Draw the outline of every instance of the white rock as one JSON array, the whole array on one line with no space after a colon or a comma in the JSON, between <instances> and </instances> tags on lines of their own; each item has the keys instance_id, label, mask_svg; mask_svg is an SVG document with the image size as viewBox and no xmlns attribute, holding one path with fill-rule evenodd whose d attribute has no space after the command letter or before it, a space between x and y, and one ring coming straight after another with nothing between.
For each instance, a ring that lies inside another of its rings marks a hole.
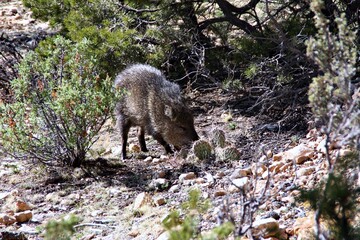
<instances>
[{"instance_id":1,"label":"white rock","mask_svg":"<svg viewBox=\"0 0 360 240\"><path fill-rule=\"evenodd\" d=\"M215 180L213 176L211 175L213 174L207 173L206 172L205 178L210 185L211 183L211 185L215 183Z\"/></svg>"},{"instance_id":2,"label":"white rock","mask_svg":"<svg viewBox=\"0 0 360 240\"><path fill-rule=\"evenodd\" d=\"M251 230L254 237L258 238L262 237L263 238L273 237L276 236L277 233L279 233L279 224L275 219L271 218L266 218L268 219L263 219L254 221L252 225L253 228Z\"/></svg>"},{"instance_id":3,"label":"white rock","mask_svg":"<svg viewBox=\"0 0 360 240\"><path fill-rule=\"evenodd\" d=\"M147 156L149 157L146 157L143 161L146 163L151 163L153 159L151 156Z\"/></svg>"},{"instance_id":4,"label":"white rock","mask_svg":"<svg viewBox=\"0 0 360 240\"><path fill-rule=\"evenodd\" d=\"M116 156L120 155L122 151L121 146L115 146L117 147L112 147L111 149L111 153Z\"/></svg>"},{"instance_id":5,"label":"white rock","mask_svg":"<svg viewBox=\"0 0 360 240\"><path fill-rule=\"evenodd\" d=\"M301 144L297 146L284 152L279 153L273 156L273 160L276 161L291 161L296 160L294 161L298 164L300 164L304 162L309 159L313 158L314 154L314 150L310 148L304 144Z\"/></svg>"},{"instance_id":6,"label":"white rock","mask_svg":"<svg viewBox=\"0 0 360 240\"><path fill-rule=\"evenodd\" d=\"M236 186L238 188L243 189L247 189L248 187L249 179L248 177L244 177L242 178L234 179L232 182L232 184Z\"/></svg>"},{"instance_id":7,"label":"white rock","mask_svg":"<svg viewBox=\"0 0 360 240\"><path fill-rule=\"evenodd\" d=\"M270 165L269 170L273 173L279 173L282 166L284 166L284 163L279 161L275 162L274 162Z\"/></svg>"},{"instance_id":8,"label":"white rock","mask_svg":"<svg viewBox=\"0 0 360 240\"><path fill-rule=\"evenodd\" d=\"M166 155L162 155L161 154L160 159L162 162L169 160L169 157Z\"/></svg>"},{"instance_id":9,"label":"white rock","mask_svg":"<svg viewBox=\"0 0 360 240\"><path fill-rule=\"evenodd\" d=\"M156 240L169 240L169 233L166 231L161 234L160 235L157 239L156 237Z\"/></svg>"},{"instance_id":10,"label":"white rock","mask_svg":"<svg viewBox=\"0 0 360 240\"><path fill-rule=\"evenodd\" d=\"M146 193L147 192L143 192L139 194L138 195L135 200L133 206L134 209L138 209L145 205L146 205L152 202L152 200L150 194Z\"/></svg>"},{"instance_id":11,"label":"white rock","mask_svg":"<svg viewBox=\"0 0 360 240\"><path fill-rule=\"evenodd\" d=\"M196 176L194 172L190 172L188 173L184 173L179 176L179 181L182 182L185 180L189 180L197 178L196 177Z\"/></svg>"},{"instance_id":12,"label":"white rock","mask_svg":"<svg viewBox=\"0 0 360 240\"><path fill-rule=\"evenodd\" d=\"M251 175L251 168L246 168L242 169L235 169L233 173L231 174L230 179L233 179L245 177L249 175Z\"/></svg>"},{"instance_id":13,"label":"white rock","mask_svg":"<svg viewBox=\"0 0 360 240\"><path fill-rule=\"evenodd\" d=\"M153 158L152 163L155 164L161 163L163 161L159 158Z\"/></svg>"},{"instance_id":14,"label":"white rock","mask_svg":"<svg viewBox=\"0 0 360 240\"><path fill-rule=\"evenodd\" d=\"M171 187L169 187L171 188L167 191L171 193L179 192L180 188L180 186L178 185L174 185Z\"/></svg>"}]
</instances>

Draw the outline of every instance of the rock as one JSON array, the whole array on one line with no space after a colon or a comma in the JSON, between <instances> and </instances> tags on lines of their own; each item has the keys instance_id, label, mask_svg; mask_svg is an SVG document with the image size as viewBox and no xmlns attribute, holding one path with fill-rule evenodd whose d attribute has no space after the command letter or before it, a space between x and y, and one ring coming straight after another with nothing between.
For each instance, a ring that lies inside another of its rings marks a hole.
<instances>
[{"instance_id":1,"label":"rock","mask_svg":"<svg viewBox=\"0 0 360 240\"><path fill-rule=\"evenodd\" d=\"M261 176L262 179L267 179L270 175L268 171L265 171Z\"/></svg>"},{"instance_id":2,"label":"rock","mask_svg":"<svg viewBox=\"0 0 360 240\"><path fill-rule=\"evenodd\" d=\"M195 181L197 184L201 184L206 183L206 180L203 178L196 178Z\"/></svg>"},{"instance_id":3,"label":"rock","mask_svg":"<svg viewBox=\"0 0 360 240\"><path fill-rule=\"evenodd\" d=\"M161 171L163 170L159 171L157 175L158 175L158 178L165 178L166 176L166 171Z\"/></svg>"},{"instance_id":4,"label":"rock","mask_svg":"<svg viewBox=\"0 0 360 240\"><path fill-rule=\"evenodd\" d=\"M21 200L17 201L16 200L15 207L15 212L20 212L30 210L33 208L30 205L23 201L19 201Z\"/></svg>"},{"instance_id":5,"label":"rock","mask_svg":"<svg viewBox=\"0 0 360 240\"><path fill-rule=\"evenodd\" d=\"M249 178L247 177L242 177L244 178L234 179L232 182L233 185L238 188L242 189L246 189L248 188Z\"/></svg>"},{"instance_id":6,"label":"rock","mask_svg":"<svg viewBox=\"0 0 360 240\"><path fill-rule=\"evenodd\" d=\"M235 169L233 173L231 174L230 179L234 179L241 178L251 175L251 168L244 168L242 169Z\"/></svg>"},{"instance_id":7,"label":"rock","mask_svg":"<svg viewBox=\"0 0 360 240\"><path fill-rule=\"evenodd\" d=\"M169 187L171 188L167 191L171 193L179 192L180 188L180 186L178 185L174 185L171 187Z\"/></svg>"},{"instance_id":8,"label":"rock","mask_svg":"<svg viewBox=\"0 0 360 240\"><path fill-rule=\"evenodd\" d=\"M151 163L153 160L154 159L150 156L146 157L143 161L147 163Z\"/></svg>"},{"instance_id":9,"label":"rock","mask_svg":"<svg viewBox=\"0 0 360 240\"><path fill-rule=\"evenodd\" d=\"M155 239L157 240L169 240L169 233L166 231L164 232L158 236L159 237Z\"/></svg>"},{"instance_id":10,"label":"rock","mask_svg":"<svg viewBox=\"0 0 360 240\"><path fill-rule=\"evenodd\" d=\"M164 205L166 202L165 198L161 196L157 196L159 197L155 197L154 200L155 204L158 206Z\"/></svg>"},{"instance_id":11,"label":"rock","mask_svg":"<svg viewBox=\"0 0 360 240\"><path fill-rule=\"evenodd\" d=\"M254 163L251 168L253 174L257 176L261 176L266 170L267 172L267 169L265 165L261 163Z\"/></svg>"},{"instance_id":12,"label":"rock","mask_svg":"<svg viewBox=\"0 0 360 240\"><path fill-rule=\"evenodd\" d=\"M152 188L159 189L163 189L168 188L168 180L164 178L156 178L158 179L154 179L150 182L149 187Z\"/></svg>"},{"instance_id":13,"label":"rock","mask_svg":"<svg viewBox=\"0 0 360 240\"><path fill-rule=\"evenodd\" d=\"M31 219L33 215L31 211L29 209L28 211L20 212L14 214L14 216L17 222L20 223L26 222L30 220Z\"/></svg>"},{"instance_id":14,"label":"rock","mask_svg":"<svg viewBox=\"0 0 360 240\"><path fill-rule=\"evenodd\" d=\"M308 147L304 144L300 144L300 145L281 153L279 153L273 156L273 160L276 161L286 161L290 160L293 161L293 160L298 164L300 164L304 162L309 159L311 159L314 155L314 150Z\"/></svg>"},{"instance_id":15,"label":"rock","mask_svg":"<svg viewBox=\"0 0 360 240\"><path fill-rule=\"evenodd\" d=\"M340 149L339 152L339 156L342 157L343 157L352 153L354 152L350 149Z\"/></svg>"},{"instance_id":16,"label":"rock","mask_svg":"<svg viewBox=\"0 0 360 240\"><path fill-rule=\"evenodd\" d=\"M152 203L152 199L150 195L151 194L145 193L147 192L143 192L139 194L138 194L135 200L133 205L133 209L138 209L144 206L144 205L148 205Z\"/></svg>"},{"instance_id":17,"label":"rock","mask_svg":"<svg viewBox=\"0 0 360 240\"><path fill-rule=\"evenodd\" d=\"M227 194L228 193L224 190L221 189L217 190L216 190L214 194L215 197L223 196Z\"/></svg>"},{"instance_id":18,"label":"rock","mask_svg":"<svg viewBox=\"0 0 360 240\"><path fill-rule=\"evenodd\" d=\"M226 174L222 171L220 171L216 173L214 177L216 179L222 179L225 175Z\"/></svg>"},{"instance_id":19,"label":"rock","mask_svg":"<svg viewBox=\"0 0 360 240\"><path fill-rule=\"evenodd\" d=\"M112 148L111 149L111 153L115 156L116 156L120 155L122 150L121 147L122 146L117 146Z\"/></svg>"},{"instance_id":20,"label":"rock","mask_svg":"<svg viewBox=\"0 0 360 240\"><path fill-rule=\"evenodd\" d=\"M273 218L266 218L268 219L263 219L257 220L253 222L251 231L253 236L256 238L260 238L260 237L264 238L275 237L280 231L278 222Z\"/></svg>"},{"instance_id":21,"label":"rock","mask_svg":"<svg viewBox=\"0 0 360 240\"><path fill-rule=\"evenodd\" d=\"M302 168L297 171L298 176L306 176L310 175L315 172L316 168L314 166L310 166L312 167Z\"/></svg>"},{"instance_id":22,"label":"rock","mask_svg":"<svg viewBox=\"0 0 360 240\"><path fill-rule=\"evenodd\" d=\"M0 192L0 200L2 200L9 196L11 193L12 192Z\"/></svg>"},{"instance_id":23,"label":"rock","mask_svg":"<svg viewBox=\"0 0 360 240\"><path fill-rule=\"evenodd\" d=\"M159 158L153 158L152 161L153 164L157 164L162 162L163 161Z\"/></svg>"},{"instance_id":24,"label":"rock","mask_svg":"<svg viewBox=\"0 0 360 240\"><path fill-rule=\"evenodd\" d=\"M7 225L5 226L11 225L16 222L16 218L13 216L12 216L5 214L0 214L0 225Z\"/></svg>"},{"instance_id":25,"label":"rock","mask_svg":"<svg viewBox=\"0 0 360 240\"><path fill-rule=\"evenodd\" d=\"M215 182L215 178L211 175L213 174L207 173L206 172L205 178L210 185L214 184Z\"/></svg>"},{"instance_id":26,"label":"rock","mask_svg":"<svg viewBox=\"0 0 360 240\"><path fill-rule=\"evenodd\" d=\"M197 178L196 177L196 176L194 172L188 172L190 173L185 173L180 175L179 177L179 181L182 182L185 180L189 180Z\"/></svg>"},{"instance_id":27,"label":"rock","mask_svg":"<svg viewBox=\"0 0 360 240\"><path fill-rule=\"evenodd\" d=\"M132 152L137 153L141 152L141 150L139 146L135 144L130 144L129 147L129 151Z\"/></svg>"},{"instance_id":28,"label":"rock","mask_svg":"<svg viewBox=\"0 0 360 240\"><path fill-rule=\"evenodd\" d=\"M128 234L128 236L135 238L136 237L140 234L139 230L135 229L131 230Z\"/></svg>"}]
</instances>

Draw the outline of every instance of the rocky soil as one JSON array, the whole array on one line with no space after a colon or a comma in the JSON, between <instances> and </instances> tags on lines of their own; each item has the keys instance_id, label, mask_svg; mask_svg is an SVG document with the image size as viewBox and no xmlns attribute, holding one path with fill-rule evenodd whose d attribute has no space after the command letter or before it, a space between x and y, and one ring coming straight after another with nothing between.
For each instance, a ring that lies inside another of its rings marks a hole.
<instances>
[{"instance_id":1,"label":"rocky soil","mask_svg":"<svg viewBox=\"0 0 360 240\"><path fill-rule=\"evenodd\" d=\"M186 94L192 101L197 131L203 140L211 142L216 131L221 130L225 133L226 146L213 146L216 157L200 160L195 157L182 158L179 154L171 155L162 155L163 149L152 138L147 138L150 152L145 155L138 150L135 131L131 131L129 151L134 157L125 161L120 161L120 142L118 131L110 120L100 134L99 139L89 154L89 160L85 168L48 170L36 163L25 161L17 161L8 156L1 156L0 174L0 239L44 239L45 225L52 220L67 219L72 213L81 219L75 227L74 239L168 239L168 234L161 223L174 210L178 210L183 214L181 203L188 200L190 190L195 188L201 191L202 201L210 199L211 205L209 210L202 214L198 229L205 234L214 227L226 221L234 221L237 230L251 223L249 218L243 218L244 202L251 200L253 212L252 233L255 238L280 239L303 239L314 229L313 214L306 204L299 203L295 198L300 194L296 187L312 188L326 175L325 146L324 138L314 129L307 132L274 132L265 127L266 123L259 121L257 117L246 117L240 114L241 110L228 109L228 103L236 101L237 96L219 90L206 93L193 91ZM40 31L50 31L47 24L31 19L31 13L23 8L20 1L6 1L0 3L0 29L7 34L27 34ZM221 157L217 151L234 146L239 152L231 159ZM331 156L347 154L348 150L332 148Z\"/></svg>"}]
</instances>

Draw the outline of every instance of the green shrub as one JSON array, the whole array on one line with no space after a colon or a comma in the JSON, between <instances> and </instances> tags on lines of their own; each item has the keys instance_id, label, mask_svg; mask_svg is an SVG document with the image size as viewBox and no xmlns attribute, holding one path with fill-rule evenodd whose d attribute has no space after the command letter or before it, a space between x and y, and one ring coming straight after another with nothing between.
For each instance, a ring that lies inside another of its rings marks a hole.
<instances>
[{"instance_id":1,"label":"green shrub","mask_svg":"<svg viewBox=\"0 0 360 240\"><path fill-rule=\"evenodd\" d=\"M103 79L98 76L95 59L86 57L83 53L87 50L89 44L86 39L76 44L61 37L51 39L52 44L40 46L37 52L30 52L19 65L19 77L11 82L15 100L11 103L0 107L0 132L3 145L8 152L19 158L24 157L36 159L46 164L52 165L59 163L75 166L81 165L85 159L86 154L96 139L96 135L107 119L111 116L117 98L122 94L112 88L112 80L108 77Z\"/></svg>"},{"instance_id":2,"label":"green shrub","mask_svg":"<svg viewBox=\"0 0 360 240\"><path fill-rule=\"evenodd\" d=\"M51 240L55 239L62 240L69 240L70 238L75 232L74 226L79 223L79 218L74 215L70 215L68 219L61 219L60 221L52 220L47 223L45 227L45 240Z\"/></svg>"},{"instance_id":3,"label":"green shrub","mask_svg":"<svg viewBox=\"0 0 360 240\"><path fill-rule=\"evenodd\" d=\"M156 43L157 39L162 37L157 28L149 28L147 22L151 22L147 12L139 13L130 10L122 9L120 1L112 0L107 1L103 0L86 1L82 0L75 1L73 0L48 1L38 0L23 0L24 4L32 10L34 17L42 20L49 21L51 25L60 29L60 33L75 42L79 42L84 38L89 39L89 45L85 53L89 56L96 56L100 67L101 73L105 73L112 77L122 70L128 63L141 62L147 62L155 65L162 60L164 56L161 45ZM142 7L146 8L146 4L136 1L136 3L127 3L129 7Z\"/></svg>"},{"instance_id":4,"label":"green shrub","mask_svg":"<svg viewBox=\"0 0 360 240\"><path fill-rule=\"evenodd\" d=\"M199 225L202 218L202 214L206 213L210 206L210 201L201 198L201 191L196 189L192 189L189 193L188 201L186 201L181 205L184 213L184 217L180 215L179 211L175 211L169 214L162 222L164 227L169 233L169 240L179 240L202 239L212 240L219 239L225 239L233 232L235 228L232 223L228 222L216 227L204 236L199 230Z\"/></svg>"},{"instance_id":5,"label":"green shrub","mask_svg":"<svg viewBox=\"0 0 360 240\"><path fill-rule=\"evenodd\" d=\"M318 32L314 38L310 38L307 42L307 55L313 59L323 73L314 78L309 88L309 100L314 114L325 121L329 121L329 114L333 114L333 110L342 104L346 104L351 99L351 78L356 74L357 49L355 46L356 32L348 29L346 19L344 14L336 18L337 28L337 32L331 32L329 28L329 22L321 12L324 6L323 1L314 1L311 6L316 15L316 25Z\"/></svg>"}]
</instances>

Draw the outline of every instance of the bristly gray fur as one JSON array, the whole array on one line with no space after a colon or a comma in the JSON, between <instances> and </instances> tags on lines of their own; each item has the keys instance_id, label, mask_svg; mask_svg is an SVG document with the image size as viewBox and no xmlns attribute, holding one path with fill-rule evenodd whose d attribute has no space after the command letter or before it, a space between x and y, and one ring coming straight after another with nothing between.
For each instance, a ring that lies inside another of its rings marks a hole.
<instances>
[{"instance_id":1,"label":"bristly gray fur","mask_svg":"<svg viewBox=\"0 0 360 240\"><path fill-rule=\"evenodd\" d=\"M165 147L166 152L171 152L170 143L177 148L187 145L198 138L197 134L195 130L192 115L181 95L180 87L176 84L166 80L165 76L157 69L149 65L139 64L135 64L128 67L115 78L115 87L125 88L126 93L116 106L116 113L123 140L123 158L126 158L126 146L128 130L132 126L140 126L140 131L139 138L141 150L146 151L145 140L142 138L145 132L151 135Z\"/></svg>"}]
</instances>

